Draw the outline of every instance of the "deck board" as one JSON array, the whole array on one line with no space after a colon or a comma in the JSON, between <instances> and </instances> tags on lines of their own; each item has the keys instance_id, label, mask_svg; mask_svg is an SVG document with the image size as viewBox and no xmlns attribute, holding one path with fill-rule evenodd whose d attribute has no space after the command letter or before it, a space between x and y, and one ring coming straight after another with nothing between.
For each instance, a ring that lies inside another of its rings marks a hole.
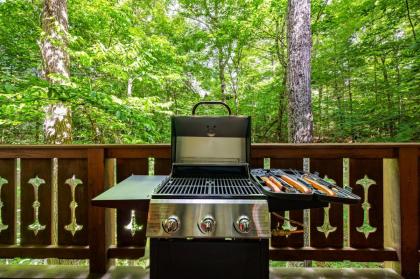
<instances>
[{"instance_id":1,"label":"deck board","mask_svg":"<svg viewBox=\"0 0 420 279\"><path fill-rule=\"evenodd\" d=\"M53 265L2 265L0 268L0 278L86 278L117 279L128 278L149 279L149 275L148 271L139 267L129 266L125 266L111 267L106 274L98 275L89 274L87 266ZM372 268L357 269L349 268L338 269L324 268L270 268L270 279L287 279L298 278L305 279L314 278L333 279L337 278L350 279L355 278L378 279L397 279L402 277L390 269Z\"/></svg>"}]
</instances>

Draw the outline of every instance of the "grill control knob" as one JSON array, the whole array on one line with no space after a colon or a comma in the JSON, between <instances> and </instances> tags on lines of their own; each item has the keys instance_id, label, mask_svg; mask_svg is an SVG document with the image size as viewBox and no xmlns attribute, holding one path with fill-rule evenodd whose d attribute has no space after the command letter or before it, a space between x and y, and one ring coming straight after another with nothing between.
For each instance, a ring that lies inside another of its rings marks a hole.
<instances>
[{"instance_id":1,"label":"grill control knob","mask_svg":"<svg viewBox=\"0 0 420 279\"><path fill-rule=\"evenodd\" d=\"M250 230L251 225L251 221L248 216L242 215L237 220L235 224L235 227L239 233L245 234L249 232Z\"/></svg>"},{"instance_id":2,"label":"grill control knob","mask_svg":"<svg viewBox=\"0 0 420 279\"><path fill-rule=\"evenodd\" d=\"M202 219L198 225L201 232L205 234L211 233L215 231L216 225L216 221L215 221L213 216L209 215L207 215Z\"/></svg>"},{"instance_id":3,"label":"grill control knob","mask_svg":"<svg viewBox=\"0 0 420 279\"><path fill-rule=\"evenodd\" d=\"M162 222L162 226L165 232L168 233L174 233L179 230L180 226L180 222L178 217L174 215L170 216Z\"/></svg>"}]
</instances>

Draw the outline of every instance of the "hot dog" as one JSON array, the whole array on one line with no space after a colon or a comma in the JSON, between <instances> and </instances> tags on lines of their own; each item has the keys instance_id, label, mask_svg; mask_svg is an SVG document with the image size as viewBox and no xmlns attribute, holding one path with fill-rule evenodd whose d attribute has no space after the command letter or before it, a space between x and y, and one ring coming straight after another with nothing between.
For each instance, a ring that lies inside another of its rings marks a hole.
<instances>
[{"instance_id":1,"label":"hot dog","mask_svg":"<svg viewBox=\"0 0 420 279\"><path fill-rule=\"evenodd\" d=\"M278 193L281 192L280 188L275 184L268 178L264 176L259 177L264 181L267 186L274 192Z\"/></svg>"},{"instance_id":2,"label":"hot dog","mask_svg":"<svg viewBox=\"0 0 420 279\"><path fill-rule=\"evenodd\" d=\"M284 187L280 181L273 176L270 176L269 179L271 181L276 185L279 189L284 190Z\"/></svg>"},{"instance_id":3,"label":"hot dog","mask_svg":"<svg viewBox=\"0 0 420 279\"><path fill-rule=\"evenodd\" d=\"M292 178L287 175L281 175L280 177L289 184L298 190L303 193L311 193L311 191L310 189L300 182Z\"/></svg>"},{"instance_id":4,"label":"hot dog","mask_svg":"<svg viewBox=\"0 0 420 279\"><path fill-rule=\"evenodd\" d=\"M303 176L303 179L312 185L313 187L330 196L336 196L336 193L331 190L327 187L323 185L322 185L316 181L306 176Z\"/></svg>"}]
</instances>

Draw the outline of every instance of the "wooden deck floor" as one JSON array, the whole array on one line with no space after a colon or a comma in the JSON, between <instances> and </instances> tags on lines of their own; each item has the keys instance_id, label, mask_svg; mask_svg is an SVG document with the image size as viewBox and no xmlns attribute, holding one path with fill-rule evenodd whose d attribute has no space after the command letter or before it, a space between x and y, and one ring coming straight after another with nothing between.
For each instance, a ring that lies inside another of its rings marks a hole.
<instances>
[{"instance_id":1,"label":"wooden deck floor","mask_svg":"<svg viewBox=\"0 0 420 279\"><path fill-rule=\"evenodd\" d=\"M40 265L36 266L10 265L2 265L0 268L0 278L90 278L113 279L129 279L133 278L140 279L149 279L148 271L137 267L112 267L105 275L89 275L88 271L88 267L57 265ZM381 279L392 279L403 278L390 269L353 269L349 268L341 269L317 268L272 268L270 271L270 279L299 279L314 278L333 279L337 278L348 279L352 278Z\"/></svg>"}]
</instances>

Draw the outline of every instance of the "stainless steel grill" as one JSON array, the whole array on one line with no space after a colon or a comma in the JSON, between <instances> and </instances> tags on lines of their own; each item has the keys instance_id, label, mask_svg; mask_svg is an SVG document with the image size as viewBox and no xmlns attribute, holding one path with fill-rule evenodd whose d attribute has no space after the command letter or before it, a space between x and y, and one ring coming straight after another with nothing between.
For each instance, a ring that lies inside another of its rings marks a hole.
<instances>
[{"instance_id":1,"label":"stainless steel grill","mask_svg":"<svg viewBox=\"0 0 420 279\"><path fill-rule=\"evenodd\" d=\"M174 198L174 196L177 198L210 198L208 197L217 198L249 198L264 197L261 191L254 183L254 182L247 178L229 177L172 177L157 190L153 197L158 198L169 197Z\"/></svg>"},{"instance_id":2,"label":"stainless steel grill","mask_svg":"<svg viewBox=\"0 0 420 279\"><path fill-rule=\"evenodd\" d=\"M171 154L172 168L170 176L158 187L152 195L149 206L146 236L150 238L150 247L151 279L180 278L224 278L228 267L231 279L268 279L268 242L271 222L266 197L257 183L249 173L250 141L250 118L245 116L232 116L230 109L226 104L218 102L201 102L193 108L193 116L172 116ZM230 116L195 116L195 109L201 104L216 104L226 106Z\"/></svg>"}]
</instances>

